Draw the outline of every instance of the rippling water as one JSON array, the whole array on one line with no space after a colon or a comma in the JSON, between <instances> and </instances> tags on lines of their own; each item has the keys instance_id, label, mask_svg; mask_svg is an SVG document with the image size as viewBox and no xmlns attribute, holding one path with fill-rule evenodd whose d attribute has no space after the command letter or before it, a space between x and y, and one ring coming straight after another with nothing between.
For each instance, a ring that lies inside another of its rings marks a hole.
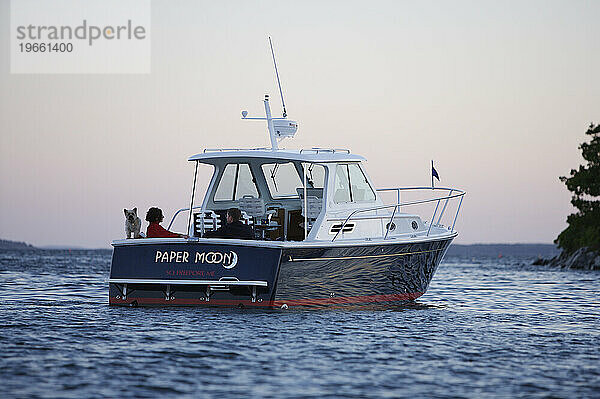
<instances>
[{"instance_id":1,"label":"rippling water","mask_svg":"<svg viewBox=\"0 0 600 399\"><path fill-rule=\"evenodd\" d=\"M0 251L0 368L2 375L0 397L235 397L566 397L600 397L600 272L569 271L530 266L531 258L447 258L440 267L428 292L410 307L382 310L261 311L257 310L182 308L115 308L107 306L107 281L111 254L107 251Z\"/></svg>"}]
</instances>

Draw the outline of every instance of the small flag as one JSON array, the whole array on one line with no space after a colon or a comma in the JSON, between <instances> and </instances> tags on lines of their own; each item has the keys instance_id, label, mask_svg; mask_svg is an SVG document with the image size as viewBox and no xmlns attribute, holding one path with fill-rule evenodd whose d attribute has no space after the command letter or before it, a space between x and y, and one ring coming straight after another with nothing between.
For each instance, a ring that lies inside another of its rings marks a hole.
<instances>
[{"instance_id":1,"label":"small flag","mask_svg":"<svg viewBox=\"0 0 600 399\"><path fill-rule=\"evenodd\" d=\"M439 182L440 180L439 175L434 166L433 159L431 162L431 163L432 183L433 181L433 177L437 178Z\"/></svg>"},{"instance_id":2,"label":"small flag","mask_svg":"<svg viewBox=\"0 0 600 399\"><path fill-rule=\"evenodd\" d=\"M433 159L431 162L431 186L433 190L434 188L434 177L438 179L439 182L440 180L439 176L434 166Z\"/></svg>"},{"instance_id":3,"label":"small flag","mask_svg":"<svg viewBox=\"0 0 600 399\"><path fill-rule=\"evenodd\" d=\"M437 179L439 182L440 180L438 173L434 167L433 166L432 164L432 177L438 178Z\"/></svg>"}]
</instances>

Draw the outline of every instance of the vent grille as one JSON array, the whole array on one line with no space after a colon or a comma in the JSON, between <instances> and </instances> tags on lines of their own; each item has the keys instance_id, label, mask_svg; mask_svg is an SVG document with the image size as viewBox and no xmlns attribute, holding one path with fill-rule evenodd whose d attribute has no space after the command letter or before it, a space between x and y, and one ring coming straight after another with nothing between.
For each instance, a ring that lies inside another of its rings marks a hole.
<instances>
[{"instance_id":1,"label":"vent grille","mask_svg":"<svg viewBox=\"0 0 600 399\"><path fill-rule=\"evenodd\" d=\"M342 227L343 223L333 224L330 230L330 234L335 234L339 232ZM344 227L342 231L342 233L349 233L353 231L354 229L355 224L353 223L347 223Z\"/></svg>"}]
</instances>

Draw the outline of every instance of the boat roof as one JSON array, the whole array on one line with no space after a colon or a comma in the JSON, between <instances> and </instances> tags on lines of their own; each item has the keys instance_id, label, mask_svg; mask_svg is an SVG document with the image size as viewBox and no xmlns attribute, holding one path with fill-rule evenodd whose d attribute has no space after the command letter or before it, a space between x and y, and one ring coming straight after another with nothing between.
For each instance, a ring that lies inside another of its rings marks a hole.
<instances>
[{"instance_id":1,"label":"boat roof","mask_svg":"<svg viewBox=\"0 0 600 399\"><path fill-rule=\"evenodd\" d=\"M206 149L201 153L189 157L188 161L197 161L205 163L213 163L214 160L226 158L252 158L277 159L288 161L317 162L358 162L366 159L359 155L351 154L349 150L343 149L329 149L317 148L294 150L281 149L275 150L268 148L256 148L254 149Z\"/></svg>"}]
</instances>

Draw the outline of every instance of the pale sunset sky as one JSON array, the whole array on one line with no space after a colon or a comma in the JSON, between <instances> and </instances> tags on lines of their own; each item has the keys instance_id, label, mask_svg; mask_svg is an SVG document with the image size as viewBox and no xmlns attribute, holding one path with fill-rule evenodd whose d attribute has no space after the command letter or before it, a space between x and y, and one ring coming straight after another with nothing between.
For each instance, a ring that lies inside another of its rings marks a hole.
<instances>
[{"instance_id":1,"label":"pale sunset sky","mask_svg":"<svg viewBox=\"0 0 600 399\"><path fill-rule=\"evenodd\" d=\"M107 248L112 240L123 238L123 209L137 206L142 219L149 206L161 206L168 221L175 210L188 206L194 166L186 158L207 148L256 147L270 144L264 124L240 121L240 110L261 116L263 94L271 94L273 113L280 114L280 105L267 36L273 37L289 115L300 123L297 137L282 144L287 148L344 147L368 158L366 168L377 187L430 185L430 159L434 159L443 185L460 187L468 191L457 225L459 243L550 243L566 225L566 216L571 213L570 194L558 179L583 162L577 146L586 139L585 132L590 122L600 123L600 1L165 1L151 1L151 74L10 74L10 1L0 1L0 79L0 238L27 242L37 246L58 245Z\"/></svg>"}]
</instances>

